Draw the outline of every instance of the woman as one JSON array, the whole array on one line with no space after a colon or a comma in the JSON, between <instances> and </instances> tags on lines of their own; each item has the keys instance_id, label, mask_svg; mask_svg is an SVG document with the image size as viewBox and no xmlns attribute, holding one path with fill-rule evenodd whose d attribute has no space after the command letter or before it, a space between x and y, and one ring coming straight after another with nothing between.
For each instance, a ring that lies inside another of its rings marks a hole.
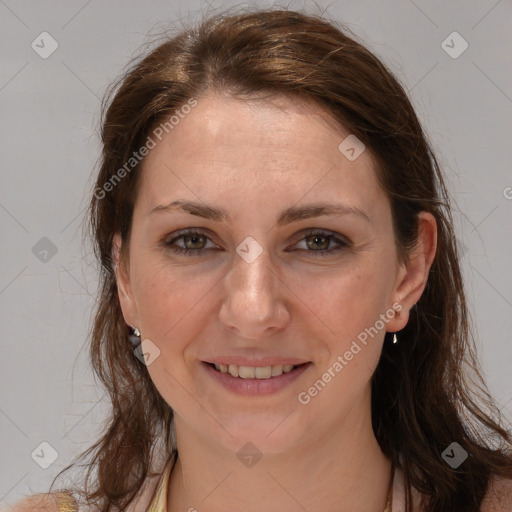
<instances>
[{"instance_id":1,"label":"woman","mask_svg":"<svg viewBox=\"0 0 512 512\"><path fill-rule=\"evenodd\" d=\"M91 204L91 226L103 272L91 346L92 363L112 398L112 412L104 435L83 455L95 452L86 479L93 482L78 498L84 509L140 511L301 510L377 512L512 510L510 435L497 421L490 397L467 384L480 379L474 355L449 203L441 172L405 92L383 64L344 30L319 17L296 12L272 10L217 17L164 42L128 71L113 90L102 123L103 156ZM76 510L77 502L63 491L27 501L34 509Z\"/></svg>"}]
</instances>

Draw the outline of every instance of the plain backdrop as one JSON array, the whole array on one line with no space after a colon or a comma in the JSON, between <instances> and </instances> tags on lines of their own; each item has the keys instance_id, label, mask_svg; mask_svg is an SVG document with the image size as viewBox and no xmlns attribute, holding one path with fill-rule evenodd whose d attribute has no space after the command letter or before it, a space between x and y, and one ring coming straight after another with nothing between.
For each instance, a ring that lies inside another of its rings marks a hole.
<instances>
[{"instance_id":1,"label":"plain backdrop","mask_svg":"<svg viewBox=\"0 0 512 512\"><path fill-rule=\"evenodd\" d=\"M172 1L26 1L0 0L0 110L1 114L0 243L1 362L0 423L0 506L11 504L29 493L45 491L58 471L96 440L108 408L103 388L92 378L86 347L97 280L97 268L87 243L82 243L82 225L99 151L98 132L100 102L105 90L145 42L164 28L178 30L188 23L235 5L224 2ZM287 2L288 7L322 10L354 31L398 76L407 89L440 160L457 205L455 212L457 239L464 252L463 265L481 359L488 384L504 415L512 420L511 344L512 316L512 174L512 70L510 52L512 45L512 5L509 1L341 0L312 3ZM45 470L36 454L44 453L47 462L54 449L58 458ZM237 5L273 6L272 1ZM49 56L44 55L57 44L57 49Z\"/></svg>"}]
</instances>

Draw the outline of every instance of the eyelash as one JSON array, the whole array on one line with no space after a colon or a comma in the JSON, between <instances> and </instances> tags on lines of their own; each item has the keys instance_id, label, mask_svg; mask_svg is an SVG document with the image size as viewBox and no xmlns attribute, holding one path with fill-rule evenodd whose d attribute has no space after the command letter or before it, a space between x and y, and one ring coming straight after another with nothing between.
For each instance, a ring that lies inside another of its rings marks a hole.
<instances>
[{"instance_id":1,"label":"eyelash","mask_svg":"<svg viewBox=\"0 0 512 512\"><path fill-rule=\"evenodd\" d=\"M330 244L332 240L336 241L340 244L337 248L318 251L299 249L311 253L311 257L315 258L330 254L336 253L351 246L349 242L341 239L335 236L335 233L316 229L312 229L302 235L302 237L295 243L298 243L314 235L328 238ZM174 243L178 240L188 235L201 235L206 237L207 241L211 241L207 234L203 231L199 229L190 229L179 232L170 241L164 241L164 246L176 253L192 257L193 256L199 256L207 248L199 249L190 249L177 246Z\"/></svg>"}]
</instances>

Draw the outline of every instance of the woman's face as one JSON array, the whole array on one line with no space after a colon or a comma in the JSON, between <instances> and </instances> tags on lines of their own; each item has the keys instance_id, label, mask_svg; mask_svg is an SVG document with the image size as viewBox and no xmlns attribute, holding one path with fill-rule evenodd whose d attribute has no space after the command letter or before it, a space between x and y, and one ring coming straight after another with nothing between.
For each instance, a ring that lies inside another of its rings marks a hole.
<instances>
[{"instance_id":1,"label":"woman's face","mask_svg":"<svg viewBox=\"0 0 512 512\"><path fill-rule=\"evenodd\" d=\"M338 145L350 134L336 130L321 111L282 97L273 101L244 101L209 94L167 131L145 158L134 213L125 274L118 271L120 298L126 322L140 329L145 348L150 354L148 372L161 395L175 411L177 432L181 425L235 452L250 441L260 450L275 452L313 442L344 424L361 425L370 416L370 380L379 359L385 332L400 330L407 322L407 311L419 297L417 287L421 277L398 263L388 199L378 184L370 151L341 153ZM207 363L225 364L234 375L238 371L248 378L220 373ZM339 209L334 212L322 211L327 204ZM176 201L198 206L169 206ZM302 365L289 372L287 365ZM400 317L392 317L403 307Z\"/></svg>"}]
</instances>

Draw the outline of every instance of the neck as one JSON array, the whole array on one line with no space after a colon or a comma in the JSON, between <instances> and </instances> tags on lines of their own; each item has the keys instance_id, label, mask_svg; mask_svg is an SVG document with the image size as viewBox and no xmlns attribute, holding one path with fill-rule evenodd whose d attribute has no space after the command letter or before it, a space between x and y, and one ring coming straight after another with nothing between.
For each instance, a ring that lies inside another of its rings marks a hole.
<instances>
[{"instance_id":1,"label":"neck","mask_svg":"<svg viewBox=\"0 0 512 512\"><path fill-rule=\"evenodd\" d=\"M220 512L225 510L228 502L230 510L244 510L248 512L260 512L264 510L279 510L285 512L301 510L322 510L326 512L347 512L355 510L362 512L381 512L385 508L391 474L391 463L381 451L371 427L371 414L353 414L330 431L315 432L307 439L284 452L265 454L253 467L244 467L233 452L223 448L211 438L206 438L193 431L176 415L175 420L179 455L169 481L167 512L189 511Z\"/></svg>"}]
</instances>

